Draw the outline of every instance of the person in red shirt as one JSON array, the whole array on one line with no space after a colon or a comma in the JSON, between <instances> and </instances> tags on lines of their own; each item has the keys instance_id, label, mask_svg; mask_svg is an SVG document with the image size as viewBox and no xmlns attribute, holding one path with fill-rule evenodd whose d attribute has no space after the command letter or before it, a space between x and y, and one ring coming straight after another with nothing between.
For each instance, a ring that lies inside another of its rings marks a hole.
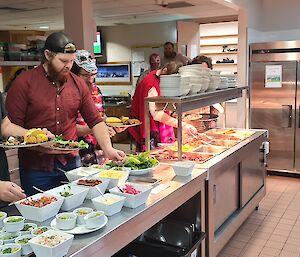
<instances>
[{"instance_id":1,"label":"person in red shirt","mask_svg":"<svg viewBox=\"0 0 300 257\"><path fill-rule=\"evenodd\" d=\"M79 111L88 125L92 130L94 135L108 158L120 161L124 160L125 154L121 151L117 150L112 147L107 128L93 101L89 90L82 79L70 72L72 66L75 59L75 55L76 47L68 37L62 32L55 32L48 36L45 43L45 48L43 54L42 64L31 70L24 72L17 77L7 95L6 104L8 116L12 122L27 129L41 127L46 128L55 135L62 135L64 139L71 140L77 140L76 119ZM59 185L61 181L67 181L63 171L74 169L80 165L80 159L77 152L63 154L62 150L57 152L44 148L37 151L29 148L27 149L19 149L19 153L20 173L21 183L27 195L32 195L36 191L31 187L36 186L44 191Z\"/></svg>"},{"instance_id":2,"label":"person in red shirt","mask_svg":"<svg viewBox=\"0 0 300 257\"><path fill-rule=\"evenodd\" d=\"M84 50L76 50L76 58L72 67L71 71L75 74L82 78L85 82L90 91L93 100L97 109L103 118L106 118L104 111L103 104L102 95L100 90L94 82L97 74L96 60L92 57L88 51ZM96 139L91 130L87 125L80 113L78 113L77 122L77 126L78 136L90 144L88 149L83 149L79 151L80 156L82 165L87 166L94 164L101 164L105 157ZM107 127L110 137L116 136L116 131L111 127Z\"/></svg>"},{"instance_id":3,"label":"person in red shirt","mask_svg":"<svg viewBox=\"0 0 300 257\"><path fill-rule=\"evenodd\" d=\"M137 151L145 151L145 139L146 135L145 126L145 117L144 113L145 103L145 97L151 97L160 96L160 75L165 75L172 74L177 72L180 65L176 64L176 62L169 62L166 66L161 69L155 70L149 73L138 85L133 96L131 106L131 111L130 115L135 118L139 119L143 123L139 126L127 128L129 132L136 142L137 147ZM171 143L174 137L173 127L177 128L178 124L177 119L171 117L168 113L158 109L154 102L149 103L150 117L150 126L151 148L156 147L158 142ZM187 123L183 123L183 129L185 133L190 134L194 134L198 132L195 127Z\"/></svg>"}]
</instances>

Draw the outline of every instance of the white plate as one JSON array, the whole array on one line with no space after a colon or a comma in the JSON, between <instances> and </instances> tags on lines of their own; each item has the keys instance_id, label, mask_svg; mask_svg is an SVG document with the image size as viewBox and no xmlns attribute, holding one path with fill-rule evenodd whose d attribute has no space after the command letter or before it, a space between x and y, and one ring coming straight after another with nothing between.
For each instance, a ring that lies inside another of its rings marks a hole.
<instances>
[{"instance_id":1,"label":"white plate","mask_svg":"<svg viewBox=\"0 0 300 257\"><path fill-rule=\"evenodd\" d=\"M76 227L70 230L61 230L57 228L56 223L56 219L53 219L50 224L51 227L55 230L61 231L64 232L75 235L76 234L85 234L90 233L96 231L100 229L106 225L108 221L108 219L105 215L104 219L105 217L103 224L100 225L100 226L93 229L90 229L88 228L84 225L76 225Z\"/></svg>"},{"instance_id":2,"label":"white plate","mask_svg":"<svg viewBox=\"0 0 300 257\"><path fill-rule=\"evenodd\" d=\"M48 141L46 142L31 144L22 144L24 143L17 145L7 145L3 143L0 143L0 147L7 148L26 148L40 146L47 146L48 144L51 145L52 143L52 141Z\"/></svg>"},{"instance_id":3,"label":"white plate","mask_svg":"<svg viewBox=\"0 0 300 257\"><path fill-rule=\"evenodd\" d=\"M148 174L149 172L153 170L159 166L159 164L150 168L143 169L137 170L130 170L130 175L135 175L135 176Z\"/></svg>"}]
</instances>

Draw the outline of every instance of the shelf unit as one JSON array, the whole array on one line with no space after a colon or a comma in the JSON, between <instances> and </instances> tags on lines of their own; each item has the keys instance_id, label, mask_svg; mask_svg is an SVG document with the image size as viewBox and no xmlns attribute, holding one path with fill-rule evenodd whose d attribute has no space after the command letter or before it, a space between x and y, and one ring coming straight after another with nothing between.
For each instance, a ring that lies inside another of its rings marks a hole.
<instances>
[{"instance_id":1,"label":"shelf unit","mask_svg":"<svg viewBox=\"0 0 300 257\"><path fill-rule=\"evenodd\" d=\"M40 61L0 61L0 66L36 66L40 64Z\"/></svg>"},{"instance_id":2,"label":"shelf unit","mask_svg":"<svg viewBox=\"0 0 300 257\"><path fill-rule=\"evenodd\" d=\"M237 59L237 51L229 52L223 52L223 46L228 46L228 48L238 48L238 22L225 22L221 23L200 24L200 53L207 56L212 58L214 69L216 70L233 72L233 73L237 71L237 65L236 67ZM219 60L221 61L226 58L233 59L235 63L226 63L216 64L216 61Z\"/></svg>"},{"instance_id":3,"label":"shelf unit","mask_svg":"<svg viewBox=\"0 0 300 257\"><path fill-rule=\"evenodd\" d=\"M178 116L178 128L177 132L178 152L179 160L181 160L182 152L182 113L203 107L213 105L213 104L223 102L241 97L242 97L243 91L248 88L244 86L238 86L240 87L231 88L198 94L194 95L190 95L181 97L161 97L163 96L155 97L147 97L145 100L145 114L146 144L146 149L150 151L150 120L149 103L154 102L157 104L165 104L162 110L176 111ZM175 109L174 104L176 107Z\"/></svg>"}]
</instances>

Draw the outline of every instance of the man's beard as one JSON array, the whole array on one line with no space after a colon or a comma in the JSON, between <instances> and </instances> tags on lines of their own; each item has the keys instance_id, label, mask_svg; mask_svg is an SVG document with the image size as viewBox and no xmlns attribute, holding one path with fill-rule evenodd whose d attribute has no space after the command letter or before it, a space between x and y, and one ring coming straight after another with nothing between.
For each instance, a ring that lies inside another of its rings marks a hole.
<instances>
[{"instance_id":1,"label":"man's beard","mask_svg":"<svg viewBox=\"0 0 300 257\"><path fill-rule=\"evenodd\" d=\"M52 61L50 60L51 61L47 62L48 73L47 73L50 80L54 82L58 82L60 84L64 84L68 79L69 73L69 71L67 75L66 75L62 73L62 69L61 71L57 71L56 67L54 66Z\"/></svg>"}]
</instances>

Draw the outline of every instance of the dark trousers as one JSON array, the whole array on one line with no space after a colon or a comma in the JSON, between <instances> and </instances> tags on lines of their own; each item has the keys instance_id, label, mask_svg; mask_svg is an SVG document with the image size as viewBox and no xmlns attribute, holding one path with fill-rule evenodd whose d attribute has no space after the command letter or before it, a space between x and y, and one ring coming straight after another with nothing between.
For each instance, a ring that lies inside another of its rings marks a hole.
<instances>
[{"instance_id":1,"label":"dark trousers","mask_svg":"<svg viewBox=\"0 0 300 257\"><path fill-rule=\"evenodd\" d=\"M58 168L62 169L66 171L71 170L77 168L81 166L80 162L80 158L81 157L77 156L72 159L68 161L67 165L63 165L57 160L55 160L53 171L49 172L49 171L38 170L40 171L27 169L20 167L20 176L22 188L24 189L26 195L29 196L38 193L33 187L34 186L45 191L61 185L61 181L68 182L67 178L63 172L57 169Z\"/></svg>"}]
</instances>

